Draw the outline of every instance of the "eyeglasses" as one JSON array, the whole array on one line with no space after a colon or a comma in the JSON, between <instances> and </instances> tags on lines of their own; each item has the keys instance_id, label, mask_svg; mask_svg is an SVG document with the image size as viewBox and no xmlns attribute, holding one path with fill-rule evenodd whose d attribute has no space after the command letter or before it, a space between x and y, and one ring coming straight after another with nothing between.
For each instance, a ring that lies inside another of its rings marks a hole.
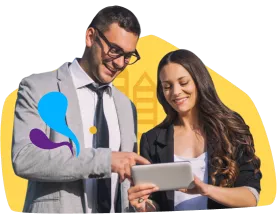
<instances>
[{"instance_id":1,"label":"eyeglasses","mask_svg":"<svg viewBox=\"0 0 277 214\"><path fill-rule=\"evenodd\" d=\"M111 44L101 31L95 27L93 28L96 29L99 35L105 42L109 48L108 52L106 54L112 59L111 61L118 58L122 56L124 56L124 61L125 65L131 65L135 63L139 60L140 60L140 56L138 52L137 51L125 53L122 48L116 46ZM101 43L100 40L99 42ZM102 47L102 44L101 45Z\"/></svg>"}]
</instances>

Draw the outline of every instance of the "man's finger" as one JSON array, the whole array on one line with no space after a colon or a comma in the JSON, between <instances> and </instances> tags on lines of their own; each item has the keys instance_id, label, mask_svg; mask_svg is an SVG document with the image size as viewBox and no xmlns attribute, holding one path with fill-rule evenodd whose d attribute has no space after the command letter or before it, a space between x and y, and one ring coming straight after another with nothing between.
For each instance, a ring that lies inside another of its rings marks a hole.
<instances>
[{"instance_id":1,"label":"man's finger","mask_svg":"<svg viewBox=\"0 0 277 214\"><path fill-rule=\"evenodd\" d=\"M135 165L136 165L136 161L132 158L130 158L129 161L129 163L131 167Z\"/></svg>"},{"instance_id":2,"label":"man's finger","mask_svg":"<svg viewBox=\"0 0 277 214\"><path fill-rule=\"evenodd\" d=\"M143 158L143 157L136 154L134 154L134 159L136 163L141 164L151 164L147 159Z\"/></svg>"},{"instance_id":3,"label":"man's finger","mask_svg":"<svg viewBox=\"0 0 277 214\"><path fill-rule=\"evenodd\" d=\"M125 179L124 174L125 174L124 170L120 170L118 173L120 178L120 183L122 183Z\"/></svg>"},{"instance_id":4,"label":"man's finger","mask_svg":"<svg viewBox=\"0 0 277 214\"><path fill-rule=\"evenodd\" d=\"M131 174L130 165L129 164L125 164L124 166L125 170L125 178L131 179Z\"/></svg>"}]
</instances>

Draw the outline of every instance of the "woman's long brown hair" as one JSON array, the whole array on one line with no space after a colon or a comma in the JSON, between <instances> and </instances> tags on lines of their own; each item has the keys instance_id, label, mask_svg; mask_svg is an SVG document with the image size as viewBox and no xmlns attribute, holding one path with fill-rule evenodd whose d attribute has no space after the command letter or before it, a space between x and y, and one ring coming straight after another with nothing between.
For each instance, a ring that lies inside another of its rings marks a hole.
<instances>
[{"instance_id":1,"label":"woman's long brown hair","mask_svg":"<svg viewBox=\"0 0 277 214\"><path fill-rule=\"evenodd\" d=\"M163 57L158 66L157 83L157 97L167 116L162 123L157 126L160 127L167 127L174 123L177 119L178 113L169 105L164 96L162 86L160 79L160 73L163 67L169 63L176 63L184 67L190 74L196 86L198 92L197 107L199 114L200 122L207 140L207 147L210 157L210 163L213 169L210 175L214 185L223 186L232 186L236 180L239 172L239 165L238 161L242 158L248 157L247 162L252 162L255 168L255 173L259 171L260 167L260 160L255 154L254 144L252 135L250 132L249 127L238 113L233 111L223 104L217 94L211 77L207 69L201 60L193 53L187 50L182 49L168 53ZM220 183L216 183L216 176L220 176L223 176Z\"/></svg>"}]
</instances>

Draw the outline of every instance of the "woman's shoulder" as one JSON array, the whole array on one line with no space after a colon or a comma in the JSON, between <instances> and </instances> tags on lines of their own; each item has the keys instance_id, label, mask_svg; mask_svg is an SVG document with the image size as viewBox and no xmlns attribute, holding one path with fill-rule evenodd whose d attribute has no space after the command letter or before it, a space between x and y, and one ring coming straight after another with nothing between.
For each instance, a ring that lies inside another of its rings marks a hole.
<instances>
[{"instance_id":1,"label":"woman's shoulder","mask_svg":"<svg viewBox=\"0 0 277 214\"><path fill-rule=\"evenodd\" d=\"M152 142L156 141L159 138L164 138L167 133L167 130L171 127L162 127L159 125L158 125L153 128L142 134L142 139L145 138L146 138L149 143Z\"/></svg>"},{"instance_id":2,"label":"woman's shoulder","mask_svg":"<svg viewBox=\"0 0 277 214\"><path fill-rule=\"evenodd\" d=\"M162 127L161 129L158 125L153 128L149 130L142 134L146 136L148 137L146 138L150 138L157 137L159 133L162 129Z\"/></svg>"}]
</instances>

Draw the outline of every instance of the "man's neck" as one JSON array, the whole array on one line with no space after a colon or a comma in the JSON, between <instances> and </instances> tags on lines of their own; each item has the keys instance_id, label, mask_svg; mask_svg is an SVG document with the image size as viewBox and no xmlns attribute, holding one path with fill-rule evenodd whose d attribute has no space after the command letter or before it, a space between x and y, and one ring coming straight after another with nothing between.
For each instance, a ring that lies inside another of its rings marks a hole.
<instances>
[{"instance_id":1,"label":"man's neck","mask_svg":"<svg viewBox=\"0 0 277 214\"><path fill-rule=\"evenodd\" d=\"M96 72L96 68L92 66L86 58L85 59L83 55L83 57L79 59L77 59L79 64L81 67L94 82L99 84L100 86L101 84L102 83L98 81L93 74L94 73ZM95 71L92 70L94 69Z\"/></svg>"}]
</instances>

